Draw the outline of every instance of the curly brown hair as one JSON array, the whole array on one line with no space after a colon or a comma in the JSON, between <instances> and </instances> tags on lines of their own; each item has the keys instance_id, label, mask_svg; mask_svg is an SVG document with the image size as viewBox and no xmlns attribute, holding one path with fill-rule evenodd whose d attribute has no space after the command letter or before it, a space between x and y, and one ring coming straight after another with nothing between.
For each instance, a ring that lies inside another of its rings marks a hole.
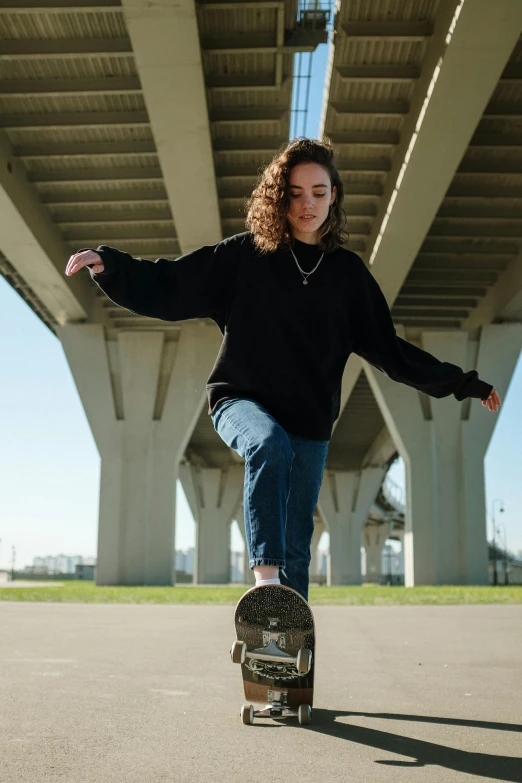
<instances>
[{"instance_id":1,"label":"curly brown hair","mask_svg":"<svg viewBox=\"0 0 522 783\"><path fill-rule=\"evenodd\" d=\"M283 145L272 160L259 175L255 188L246 202L246 226L253 235L255 245L260 251L273 252L279 248L288 249L295 245L287 217L290 203L289 190L290 171L296 164L313 162L322 166L329 175L332 188L337 187L335 202L331 205L328 217L320 227L318 247L327 253L348 241L349 235L346 229L347 216L342 204L344 196L343 183L334 164L334 153L329 139L325 137L320 141L303 137L299 137Z\"/></svg>"}]
</instances>

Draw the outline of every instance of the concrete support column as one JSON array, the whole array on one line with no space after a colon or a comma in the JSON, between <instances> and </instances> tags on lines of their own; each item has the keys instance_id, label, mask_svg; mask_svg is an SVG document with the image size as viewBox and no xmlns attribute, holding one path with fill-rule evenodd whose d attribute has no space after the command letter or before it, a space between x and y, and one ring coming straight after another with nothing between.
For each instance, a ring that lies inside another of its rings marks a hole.
<instances>
[{"instance_id":1,"label":"concrete support column","mask_svg":"<svg viewBox=\"0 0 522 783\"><path fill-rule=\"evenodd\" d=\"M404 528L398 529L396 527L392 527L390 538L395 539L400 542L402 548L403 546L404 548Z\"/></svg>"},{"instance_id":2,"label":"concrete support column","mask_svg":"<svg viewBox=\"0 0 522 783\"><path fill-rule=\"evenodd\" d=\"M401 549L398 556L399 556L397 573L404 574L404 529L399 530L395 529L392 532L391 537L399 541L401 546Z\"/></svg>"},{"instance_id":3,"label":"concrete support column","mask_svg":"<svg viewBox=\"0 0 522 783\"><path fill-rule=\"evenodd\" d=\"M439 399L428 397L407 386L393 381L364 361L364 369L388 428L405 463L407 500L404 547L405 553L405 586L424 584L487 584L488 578L484 476L484 458L499 415L492 413L476 399L467 399L460 403L452 396ZM426 332L422 334L422 347L440 359L464 367L475 367L482 379L494 384L503 401L522 347L522 324L505 323L483 326L477 341L469 339L468 333L460 331Z\"/></svg>"},{"instance_id":4,"label":"concrete support column","mask_svg":"<svg viewBox=\"0 0 522 783\"><path fill-rule=\"evenodd\" d=\"M243 560L244 583L248 585L255 585L255 575L253 569L250 568L249 563L249 554L246 539L244 512L244 506L242 501L236 511L236 518L245 546Z\"/></svg>"},{"instance_id":5,"label":"concrete support column","mask_svg":"<svg viewBox=\"0 0 522 783\"><path fill-rule=\"evenodd\" d=\"M362 529L368 517L368 513L382 483L386 471L384 467L368 467L360 471L326 471L320 492L318 503L321 515L330 534L330 548L328 562L327 585L340 585L361 584L361 537Z\"/></svg>"},{"instance_id":6,"label":"concrete support column","mask_svg":"<svg viewBox=\"0 0 522 783\"><path fill-rule=\"evenodd\" d=\"M319 567L318 548L319 542L326 528L323 520L316 513L314 516L314 529L310 546L311 560L309 570L309 577L316 576L319 572Z\"/></svg>"},{"instance_id":7,"label":"concrete support column","mask_svg":"<svg viewBox=\"0 0 522 783\"><path fill-rule=\"evenodd\" d=\"M384 545L389 535L389 524L376 525L372 524L366 524L363 530L363 542L366 553L366 581L380 583L382 574L382 553Z\"/></svg>"},{"instance_id":8,"label":"concrete support column","mask_svg":"<svg viewBox=\"0 0 522 783\"><path fill-rule=\"evenodd\" d=\"M230 536L230 526L233 515L239 502L243 487L243 466L231 465L225 470L218 468L205 468L188 464L181 464L179 474L181 482L196 523L196 541L193 580L194 584L228 584L230 580L231 557Z\"/></svg>"},{"instance_id":9,"label":"concrete support column","mask_svg":"<svg viewBox=\"0 0 522 783\"><path fill-rule=\"evenodd\" d=\"M103 326L98 324L69 324L57 330L101 457L101 475L97 569L97 585L170 585L175 583L175 519L177 468L206 398L205 382L220 344L219 330L204 324L186 324L180 331L178 341L168 340L165 332L118 332L115 339L107 339Z\"/></svg>"}]
</instances>

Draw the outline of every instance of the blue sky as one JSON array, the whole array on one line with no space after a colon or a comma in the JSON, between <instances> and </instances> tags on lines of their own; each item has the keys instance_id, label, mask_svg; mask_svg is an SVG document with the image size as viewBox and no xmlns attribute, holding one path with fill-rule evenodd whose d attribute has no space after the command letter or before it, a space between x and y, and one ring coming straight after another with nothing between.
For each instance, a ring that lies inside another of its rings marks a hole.
<instances>
[{"instance_id":1,"label":"blue sky","mask_svg":"<svg viewBox=\"0 0 522 783\"><path fill-rule=\"evenodd\" d=\"M60 342L36 316L4 279L0 277L0 346L1 368L0 399L0 568L11 567L12 547L16 548L16 568L31 564L34 557L59 554L96 556L100 468L100 458ZM491 508L495 497L504 500L505 514L496 513L497 520L505 523L509 550L522 550L522 483L520 479L520 444L522 440L522 419L518 404L522 397L522 362L520 358L510 388L498 415L484 410L484 415L498 416L498 422L485 460L488 519L488 537L491 537ZM320 115L327 47L323 44L315 52L306 135L317 136ZM194 522L179 483L176 549L186 549L195 544ZM232 550L243 549L242 540L234 525L232 535ZM399 483L403 481L403 466L401 462L391 475ZM64 271L69 258L63 258ZM299 123L297 135L304 131Z\"/></svg>"}]
</instances>

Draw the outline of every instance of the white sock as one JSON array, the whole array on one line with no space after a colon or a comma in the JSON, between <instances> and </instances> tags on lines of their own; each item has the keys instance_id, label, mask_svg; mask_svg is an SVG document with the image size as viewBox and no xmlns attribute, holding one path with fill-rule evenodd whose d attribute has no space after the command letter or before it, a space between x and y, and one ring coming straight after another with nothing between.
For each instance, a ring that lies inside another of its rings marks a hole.
<instances>
[{"instance_id":1,"label":"white sock","mask_svg":"<svg viewBox=\"0 0 522 783\"><path fill-rule=\"evenodd\" d=\"M256 581L256 586L270 584L281 584L280 579L281 578L277 577L275 578L267 579Z\"/></svg>"}]
</instances>

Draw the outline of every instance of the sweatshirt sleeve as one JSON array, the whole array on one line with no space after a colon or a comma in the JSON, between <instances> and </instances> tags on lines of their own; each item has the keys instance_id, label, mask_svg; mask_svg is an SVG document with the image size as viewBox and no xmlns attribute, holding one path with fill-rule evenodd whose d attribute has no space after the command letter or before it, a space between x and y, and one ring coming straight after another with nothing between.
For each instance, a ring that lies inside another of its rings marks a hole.
<instances>
[{"instance_id":1,"label":"sweatshirt sleeve","mask_svg":"<svg viewBox=\"0 0 522 783\"><path fill-rule=\"evenodd\" d=\"M89 265L90 276L112 301L133 313L167 321L177 321L202 317L218 318L225 308L229 294L230 274L234 245L230 241L224 240L214 245L206 245L174 260L159 258L154 261L133 256L128 253L106 245L100 245L96 250L105 265L103 273L94 273Z\"/></svg>"},{"instance_id":2,"label":"sweatshirt sleeve","mask_svg":"<svg viewBox=\"0 0 522 783\"><path fill-rule=\"evenodd\" d=\"M359 258L361 267L360 288L354 294L356 318L356 336L354 352L392 379L416 389L434 398L442 398L452 394L459 401L469 397L486 400L494 387L479 379L476 369L465 372L459 367L453 364L441 361L428 352L421 349L397 336L388 305L381 288L363 261Z\"/></svg>"}]
</instances>

